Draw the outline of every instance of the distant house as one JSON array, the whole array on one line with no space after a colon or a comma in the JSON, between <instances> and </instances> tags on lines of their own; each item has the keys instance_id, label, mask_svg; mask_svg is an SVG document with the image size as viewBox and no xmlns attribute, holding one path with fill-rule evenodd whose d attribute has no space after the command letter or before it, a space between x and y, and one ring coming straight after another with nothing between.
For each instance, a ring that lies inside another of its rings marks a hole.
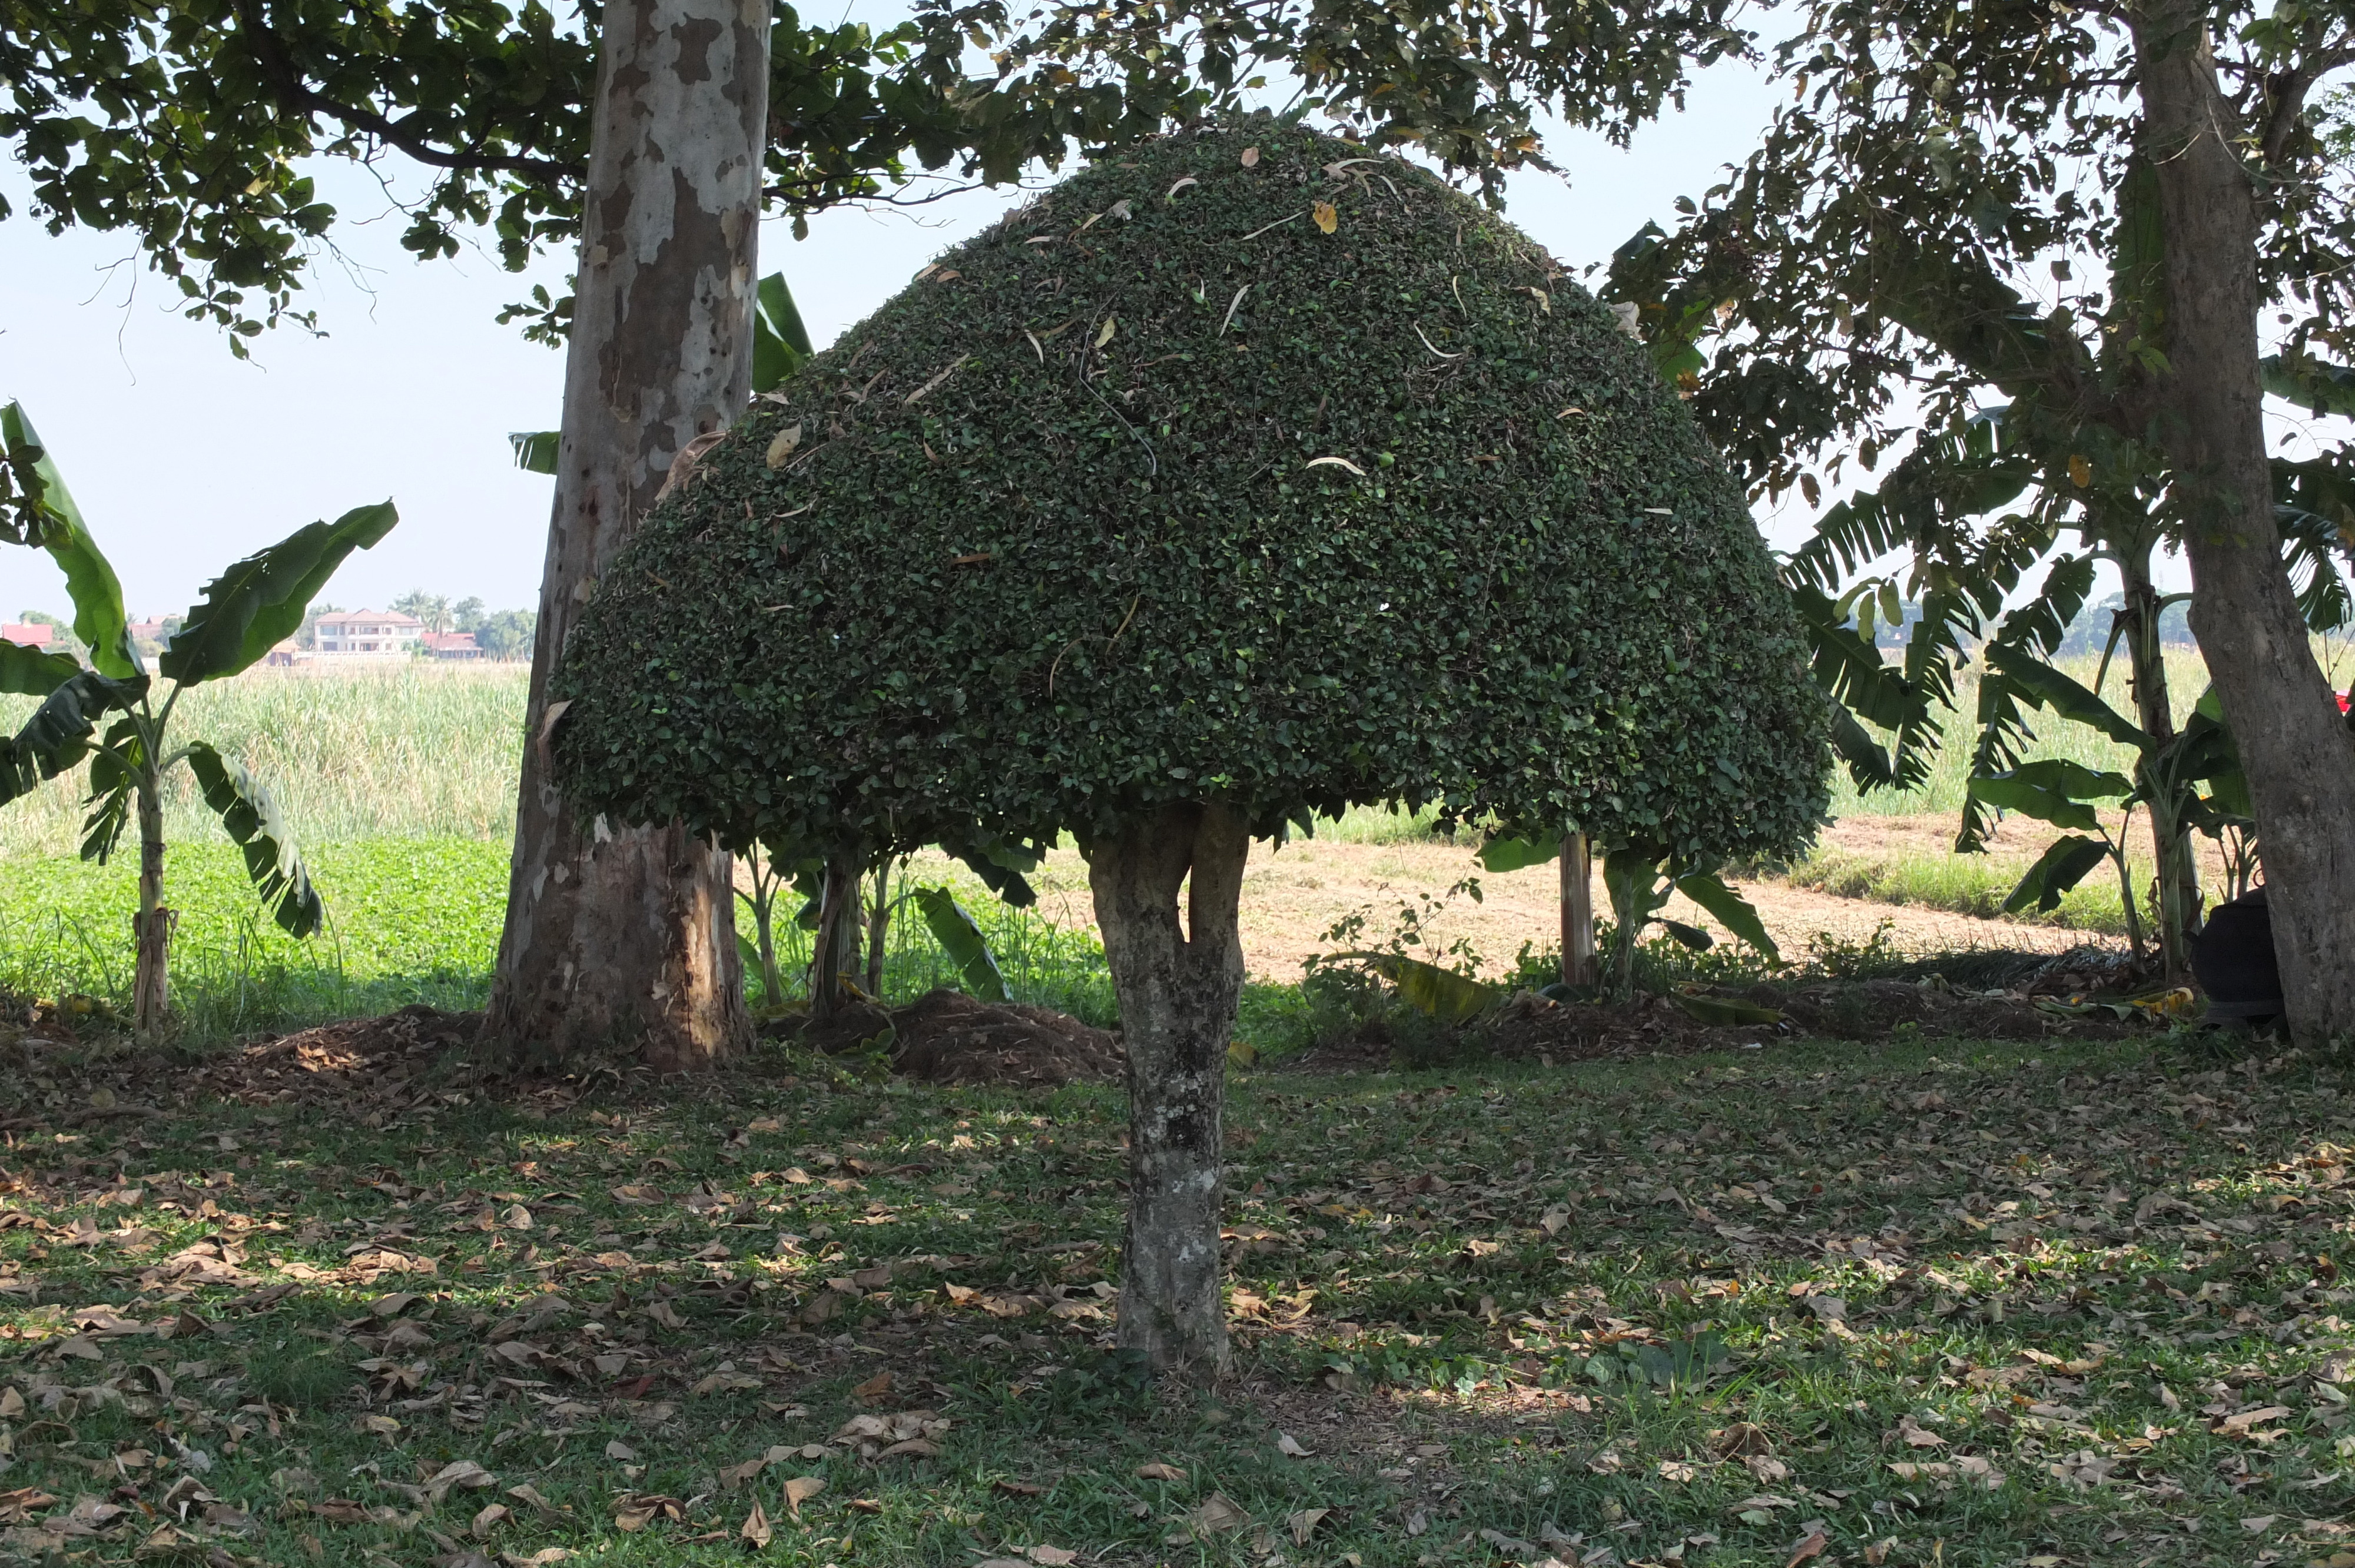
<instances>
[{"instance_id":1,"label":"distant house","mask_svg":"<svg viewBox=\"0 0 2355 1568\"><path fill-rule=\"evenodd\" d=\"M133 620L128 624L127 629L133 641L161 645L167 638L169 622L165 617L150 620Z\"/></svg>"},{"instance_id":2,"label":"distant house","mask_svg":"<svg viewBox=\"0 0 2355 1568\"><path fill-rule=\"evenodd\" d=\"M485 657L485 651L479 647L473 633L461 631L446 632L423 632L420 640L421 646L428 656L439 660L476 660Z\"/></svg>"},{"instance_id":3,"label":"distant house","mask_svg":"<svg viewBox=\"0 0 2355 1568\"><path fill-rule=\"evenodd\" d=\"M290 668L311 660L313 656L310 652L300 648L295 638L290 637L274 644L264 657L265 667Z\"/></svg>"},{"instance_id":4,"label":"distant house","mask_svg":"<svg viewBox=\"0 0 2355 1568\"><path fill-rule=\"evenodd\" d=\"M0 623L0 639L15 644L38 649L47 649L55 637L55 629L49 625L38 623Z\"/></svg>"},{"instance_id":5,"label":"distant house","mask_svg":"<svg viewBox=\"0 0 2355 1568\"><path fill-rule=\"evenodd\" d=\"M400 611L361 609L320 615L315 623L317 652L322 654L352 654L388 657L404 656L419 646L426 633L421 620Z\"/></svg>"}]
</instances>

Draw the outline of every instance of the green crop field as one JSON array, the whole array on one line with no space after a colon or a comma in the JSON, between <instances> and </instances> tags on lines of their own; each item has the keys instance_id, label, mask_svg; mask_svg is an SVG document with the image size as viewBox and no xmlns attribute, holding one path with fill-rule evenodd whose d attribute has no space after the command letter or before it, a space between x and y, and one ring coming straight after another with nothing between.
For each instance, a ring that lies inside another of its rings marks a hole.
<instances>
[{"instance_id":1,"label":"green crop field","mask_svg":"<svg viewBox=\"0 0 2355 1568\"><path fill-rule=\"evenodd\" d=\"M289 941L260 916L231 849L180 771L167 806L169 904L182 911L174 963L174 995L190 1030L207 1039L421 1001L450 1007L480 1005L498 938L527 683L521 667L459 670L406 665L385 673L317 676L263 670L189 693L176 719L183 736L206 737L250 768L278 796L315 871L330 919L326 933L306 943ZM90 866L74 858L82 813L76 775L0 811L0 984L41 995L80 991L120 1002L127 994L134 858ZM1109 1016L1109 990L1093 933L999 907L964 870L931 857L917 863L922 880L953 887L990 929L1017 995L1092 1017ZM1911 852L1859 858L1828 848L1788 870L1790 881L1847 896L1994 914L2019 873L2014 861ZM1857 797L1842 775L1834 785L1835 815L1953 813L1962 801L1976 683L1966 680L1934 777L1918 791ZM897 923L888 991L911 995L951 972L918 923ZM1364 843L1431 839L1431 815L1362 810L1319 827L1320 836ZM2131 766L2123 749L2081 727L2046 719L2035 751L2111 769ZM2052 921L2104 933L2123 929L2114 878L2098 874L2071 894ZM2178 707L2187 712L2202 686L2196 657L2179 652L2169 658ZM0 722L20 723L30 701L0 697ZM2104 694L2123 704L2123 677L2113 669ZM806 937L788 928L782 946L805 956ZM2090 683L2089 659L2069 667Z\"/></svg>"}]
</instances>

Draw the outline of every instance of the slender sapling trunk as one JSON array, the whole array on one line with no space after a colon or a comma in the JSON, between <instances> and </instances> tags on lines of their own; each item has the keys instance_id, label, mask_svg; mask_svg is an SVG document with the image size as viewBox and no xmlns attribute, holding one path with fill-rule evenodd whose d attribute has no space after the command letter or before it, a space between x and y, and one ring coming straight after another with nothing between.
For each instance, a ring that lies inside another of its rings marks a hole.
<instances>
[{"instance_id":1,"label":"slender sapling trunk","mask_svg":"<svg viewBox=\"0 0 2355 1568\"><path fill-rule=\"evenodd\" d=\"M2147 802L2155 856L2157 899L2157 930L2167 983L2180 984L2190 974L2190 940L2201 913L2201 894L2191 829L2184 815L2185 801L2177 790L2152 789ZM2130 682L2138 726L2161 748L2176 737L2161 632L2159 596L2149 577L2149 541L2124 545L2115 553L2123 581L2125 604L2121 637L2127 650Z\"/></svg>"},{"instance_id":2,"label":"slender sapling trunk","mask_svg":"<svg viewBox=\"0 0 2355 1568\"><path fill-rule=\"evenodd\" d=\"M873 895L867 920L867 947L866 988L869 996L879 1003L882 1001L887 944L892 909L890 896L890 858L887 855L875 871Z\"/></svg>"},{"instance_id":3,"label":"slender sapling trunk","mask_svg":"<svg viewBox=\"0 0 2355 1568\"><path fill-rule=\"evenodd\" d=\"M1215 1376L1228 1362L1228 1343L1220 1290L1220 1224L1223 1200L1222 1115L1225 1065L1244 973L1238 923L1239 895L1250 842L1245 819L1221 805L1166 806L1086 846L1093 902L1120 1009L1130 1098L1130 1192L1118 1325L1120 1346L1146 1352L1155 1369ZM1188 895L1183 922L1178 906L1181 887Z\"/></svg>"},{"instance_id":4,"label":"slender sapling trunk","mask_svg":"<svg viewBox=\"0 0 2355 1568\"><path fill-rule=\"evenodd\" d=\"M1593 984L1595 969L1594 916L1592 892L1592 865L1590 845L1582 833L1563 838L1560 850L1561 941L1561 980L1565 986L1581 987Z\"/></svg>"},{"instance_id":5,"label":"slender sapling trunk","mask_svg":"<svg viewBox=\"0 0 2355 1568\"><path fill-rule=\"evenodd\" d=\"M165 1029L168 1013L168 971L171 940L177 912L162 906L165 850L159 782L154 774L152 756L142 756L142 774L133 790L140 837L140 863L137 911L134 917L133 1022L139 1037L151 1041L160 1037Z\"/></svg>"}]
</instances>

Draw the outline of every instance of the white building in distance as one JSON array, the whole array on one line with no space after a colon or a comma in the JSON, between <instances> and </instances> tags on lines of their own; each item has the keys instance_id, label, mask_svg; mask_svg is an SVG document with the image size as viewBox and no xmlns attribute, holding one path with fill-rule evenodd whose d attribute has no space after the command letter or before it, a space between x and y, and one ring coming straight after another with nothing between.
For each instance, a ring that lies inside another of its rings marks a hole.
<instances>
[{"instance_id":1,"label":"white building in distance","mask_svg":"<svg viewBox=\"0 0 2355 1568\"><path fill-rule=\"evenodd\" d=\"M323 614L315 622L316 650L320 654L355 654L390 657L407 656L420 644L425 630L422 620L400 611L360 609Z\"/></svg>"}]
</instances>

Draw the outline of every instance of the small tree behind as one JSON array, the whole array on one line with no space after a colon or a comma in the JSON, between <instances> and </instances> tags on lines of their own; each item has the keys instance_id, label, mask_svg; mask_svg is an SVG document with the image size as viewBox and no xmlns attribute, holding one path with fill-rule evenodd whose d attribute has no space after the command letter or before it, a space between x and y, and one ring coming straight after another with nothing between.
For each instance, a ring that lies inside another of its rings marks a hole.
<instances>
[{"instance_id":1,"label":"small tree behind","mask_svg":"<svg viewBox=\"0 0 2355 1568\"><path fill-rule=\"evenodd\" d=\"M1792 853L1825 802L1824 702L1742 495L1633 342L1536 245L1424 171L1300 129L1263 122L1169 138L1083 173L963 248L810 364L700 460L607 573L577 625L559 683L558 775L587 809L859 865L895 847L1044 844L1071 831L1085 853L1129 1054L1132 1183L1120 1335L1164 1366L1217 1364L1226 1350L1218 1288L1223 1064L1242 976L1237 904L1249 842L1357 803L1403 802L1532 840L1578 832L1698 864L1744 853Z\"/></svg>"}]
</instances>

